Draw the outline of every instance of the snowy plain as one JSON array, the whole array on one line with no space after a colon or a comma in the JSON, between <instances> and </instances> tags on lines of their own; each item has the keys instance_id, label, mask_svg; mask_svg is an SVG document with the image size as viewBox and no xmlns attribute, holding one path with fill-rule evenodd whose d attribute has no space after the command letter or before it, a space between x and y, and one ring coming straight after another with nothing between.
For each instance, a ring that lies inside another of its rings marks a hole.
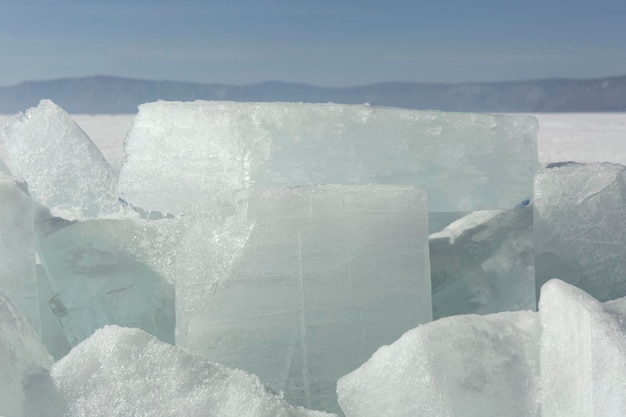
<instances>
[{"instance_id":1,"label":"snowy plain","mask_svg":"<svg viewBox=\"0 0 626 417\"><path fill-rule=\"evenodd\" d=\"M540 127L538 142L539 161L543 164L564 161L591 162L612 162L626 165L626 113L539 113L531 115L538 119ZM103 115L75 114L71 116L98 147L105 158L115 165L119 165L124 156L123 144L126 135L132 124L135 114ZM9 163L3 144L0 143L0 158ZM4 122L13 115L0 115L0 126Z\"/></svg>"}]
</instances>

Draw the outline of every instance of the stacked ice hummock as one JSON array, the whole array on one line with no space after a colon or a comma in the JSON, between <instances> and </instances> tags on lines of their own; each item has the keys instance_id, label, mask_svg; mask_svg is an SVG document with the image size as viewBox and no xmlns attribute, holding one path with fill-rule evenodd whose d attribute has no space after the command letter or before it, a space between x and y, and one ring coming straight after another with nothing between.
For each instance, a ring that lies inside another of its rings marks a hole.
<instances>
[{"instance_id":1,"label":"stacked ice hummock","mask_svg":"<svg viewBox=\"0 0 626 417\"><path fill-rule=\"evenodd\" d=\"M330 104L163 102L142 105L125 144L127 155L118 180L106 160L69 116L50 101L10 120L0 130L12 163L0 163L0 414L21 417L107 415L314 417L345 413L347 417L390 416L626 416L626 302L620 299L604 305L575 287L554 279L543 286L538 313L536 307L534 261L556 276L583 286L603 301L622 295L617 271L622 238L615 226L620 224L621 166L592 166L593 178L569 166L539 172L533 189L533 175L537 167L536 122L528 117L461 114ZM574 197L561 197L558 183L565 181ZM612 238L602 246L583 243L604 237ZM543 229L533 232L533 210Z\"/></svg>"},{"instance_id":2,"label":"stacked ice hummock","mask_svg":"<svg viewBox=\"0 0 626 417\"><path fill-rule=\"evenodd\" d=\"M431 263L437 266L434 290L435 312L440 316L458 313L486 313L522 308L533 309L536 305L531 242L532 216L529 210L514 210L532 197L534 172L537 168L536 119L528 117L414 111L405 109L373 107L362 105L207 102L197 101L192 103L160 102L141 105L126 142L127 158L120 172L119 192L124 199L141 208L179 214L188 214L198 197L207 194L212 196L225 190L255 189L326 184L358 185L369 184L409 185L424 189L428 194L429 230L437 234L453 221L478 210L502 210L501 216L477 230L474 218L462 219L454 226L460 235L488 243L477 250L464 243L439 238L430 248ZM449 293L451 288L457 293L453 298Z\"/></svg>"}]
</instances>

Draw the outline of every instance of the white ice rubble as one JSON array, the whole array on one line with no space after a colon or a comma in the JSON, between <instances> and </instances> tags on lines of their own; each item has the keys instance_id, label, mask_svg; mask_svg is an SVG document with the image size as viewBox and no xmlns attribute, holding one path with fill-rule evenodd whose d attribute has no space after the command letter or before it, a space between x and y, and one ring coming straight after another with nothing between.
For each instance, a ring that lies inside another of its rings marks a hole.
<instances>
[{"instance_id":1,"label":"white ice rubble","mask_svg":"<svg viewBox=\"0 0 626 417\"><path fill-rule=\"evenodd\" d=\"M498 313L484 316L464 315L444 318L421 326L406 333L391 345L381 347L362 367L338 380L339 403L347 417L398 417L421 416L466 417L590 417L618 417L626 414L626 317L610 305L604 305L582 291L560 280L551 280L542 287L538 313L527 311Z\"/></svg>"}]
</instances>

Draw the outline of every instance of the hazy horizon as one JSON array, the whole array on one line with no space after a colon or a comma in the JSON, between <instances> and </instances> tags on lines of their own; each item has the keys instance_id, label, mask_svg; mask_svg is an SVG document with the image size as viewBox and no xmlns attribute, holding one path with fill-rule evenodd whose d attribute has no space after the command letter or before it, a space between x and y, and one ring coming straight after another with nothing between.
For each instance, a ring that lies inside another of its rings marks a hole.
<instances>
[{"instance_id":1,"label":"hazy horizon","mask_svg":"<svg viewBox=\"0 0 626 417\"><path fill-rule=\"evenodd\" d=\"M207 84L245 85L274 80L328 87L343 87L385 82L454 83L566 78L585 79L618 76L626 73L626 37L622 28L626 17L626 3L618 0L600 0L592 5L579 0L548 3L532 0L521 3L483 0L473 2L449 1L421 3L401 0L384 3L365 0L357 4L324 0L312 3L301 0L243 0L236 3L208 3L197 0L182 0L174 4L165 0L110 1L106 3L82 2L78 0L32 0L28 2L7 0L0 18L0 54L3 58L0 86L9 86L28 81L81 77L102 74L126 78L183 81Z\"/></svg>"}]
</instances>

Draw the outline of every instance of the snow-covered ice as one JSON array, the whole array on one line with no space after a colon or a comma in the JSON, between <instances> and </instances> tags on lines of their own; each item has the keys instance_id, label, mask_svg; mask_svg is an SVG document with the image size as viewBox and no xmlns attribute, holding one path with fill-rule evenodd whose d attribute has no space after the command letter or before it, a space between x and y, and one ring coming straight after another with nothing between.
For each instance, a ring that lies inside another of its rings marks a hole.
<instances>
[{"instance_id":1,"label":"snow-covered ice","mask_svg":"<svg viewBox=\"0 0 626 417\"><path fill-rule=\"evenodd\" d=\"M117 416L202 417L206 416L227 417L334 417L330 414L293 407L262 384L256 376L205 361L198 356L187 353L161 341L141 330L107 326L100 330L76 347L65 357L55 364L51 374L60 393L67 403L70 417L97 416Z\"/></svg>"},{"instance_id":2,"label":"snow-covered ice","mask_svg":"<svg viewBox=\"0 0 626 417\"><path fill-rule=\"evenodd\" d=\"M11 173L27 181L33 199L56 212L75 217L97 217L119 209L115 187L117 180L116 175L95 145L65 111L49 100L42 100L39 105L15 116L2 125L0 132L11 160Z\"/></svg>"},{"instance_id":3,"label":"snow-covered ice","mask_svg":"<svg viewBox=\"0 0 626 417\"><path fill-rule=\"evenodd\" d=\"M542 287L539 305L542 326L541 349L541 379L542 417L586 417L590 416L619 417L626 415L626 317L608 305L603 305L585 292L560 280L551 280Z\"/></svg>"}]
</instances>

